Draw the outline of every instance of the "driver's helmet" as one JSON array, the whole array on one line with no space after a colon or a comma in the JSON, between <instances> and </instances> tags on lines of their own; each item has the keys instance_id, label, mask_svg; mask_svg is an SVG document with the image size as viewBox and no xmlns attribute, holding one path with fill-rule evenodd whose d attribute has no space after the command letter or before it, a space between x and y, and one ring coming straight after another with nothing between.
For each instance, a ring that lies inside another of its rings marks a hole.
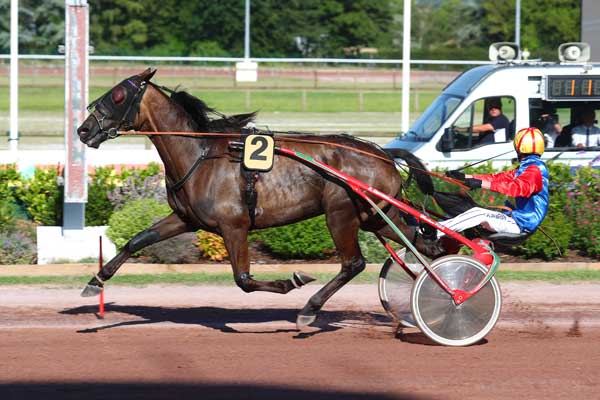
<instances>
[{"instance_id":1,"label":"driver's helmet","mask_svg":"<svg viewBox=\"0 0 600 400\"><path fill-rule=\"evenodd\" d=\"M544 137L541 131L534 127L530 127L519 130L516 135L513 142L515 150L520 154L536 154L541 156L544 151Z\"/></svg>"}]
</instances>

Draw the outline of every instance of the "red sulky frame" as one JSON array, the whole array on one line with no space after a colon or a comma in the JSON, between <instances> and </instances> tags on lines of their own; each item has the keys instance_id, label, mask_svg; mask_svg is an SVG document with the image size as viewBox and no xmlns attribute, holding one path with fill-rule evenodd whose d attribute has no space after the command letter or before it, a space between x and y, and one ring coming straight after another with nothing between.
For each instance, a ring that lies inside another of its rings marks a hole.
<instances>
[{"instance_id":1,"label":"red sulky frame","mask_svg":"<svg viewBox=\"0 0 600 400\"><path fill-rule=\"evenodd\" d=\"M492 278L499 265L499 258L489 247L468 239L460 234L442 225L435 220L400 201L331 166L298 151L281 146L277 146L275 150L280 153L296 159L304 161L317 168L324 171L346 183L355 193L371 205L403 240L405 244L415 255L432 279L449 294L457 305L462 303L475 294ZM419 253L410 242L368 195L376 197L389 203L415 218L420 222L424 222L474 251L473 257L488 267L488 271L477 285L470 291L466 291L453 289L431 269L428 263ZM386 240L378 235L378 238L394 260L415 280L415 275L408 267L403 260L399 258Z\"/></svg>"}]
</instances>

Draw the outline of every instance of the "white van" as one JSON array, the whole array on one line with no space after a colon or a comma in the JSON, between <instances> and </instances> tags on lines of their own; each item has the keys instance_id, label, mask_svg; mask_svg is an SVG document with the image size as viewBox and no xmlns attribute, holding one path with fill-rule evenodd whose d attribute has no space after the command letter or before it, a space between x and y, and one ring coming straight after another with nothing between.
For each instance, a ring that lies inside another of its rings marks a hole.
<instances>
[{"instance_id":1,"label":"white van","mask_svg":"<svg viewBox=\"0 0 600 400\"><path fill-rule=\"evenodd\" d=\"M595 112L597 118L600 114L600 64L589 63L584 59L589 57L589 46L581 43L567 43L559 48L560 63L513 60L473 68L463 73L447 86L440 95L415 122L408 132L401 133L397 138L384 147L392 153L394 149L407 150L419 158L429 167L455 168L491 157L498 156L491 161L497 167L510 164L515 157L512 142L515 132L522 128L533 126L541 128L550 121L560 136L549 139L543 159L568 163L573 166L600 164L600 134L592 135L587 143L577 145L572 140L571 129L582 123L582 114ZM501 112L506 117L502 126L488 132L479 132L490 117L489 104L501 102ZM490 58L505 54L507 45L518 56L519 51L515 44L501 43L490 46Z\"/></svg>"}]
</instances>

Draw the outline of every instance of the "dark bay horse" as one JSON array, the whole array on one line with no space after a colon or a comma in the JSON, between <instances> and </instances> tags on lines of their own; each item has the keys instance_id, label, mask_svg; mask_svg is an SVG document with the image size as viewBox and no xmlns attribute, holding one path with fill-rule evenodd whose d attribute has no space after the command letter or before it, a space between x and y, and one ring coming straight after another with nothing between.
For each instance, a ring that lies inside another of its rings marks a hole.
<instances>
[{"instance_id":1,"label":"dark bay horse","mask_svg":"<svg viewBox=\"0 0 600 400\"><path fill-rule=\"evenodd\" d=\"M230 137L192 137L177 135L149 135L164 164L169 204L173 211L170 215L135 236L90 281L82 293L85 297L97 294L102 290L104 282L111 278L131 254L149 245L185 232L201 229L222 235L231 260L235 282L245 292L266 291L284 294L313 280L307 274L295 273L290 280L256 281L250 274L250 262L248 254L248 231L288 224L323 214L341 260L341 271L309 300L298 316L297 323L299 327L313 323L317 313L333 294L365 268L365 261L358 245L358 229L362 228L399 242L399 238L370 207L347 187L324 172L282 155L275 155L273 170L261 174L255 184L257 198L252 219L246 201L245 180L239 160L239 154L229 148ZM165 89L149 81L156 71L148 69L123 81L89 106L91 113L78 129L79 138L89 146L97 148L102 142L117 135L119 130L131 129L148 132L237 132L255 117L254 113L228 116L217 113L198 99L182 91L165 94ZM298 135L287 135L286 146L310 155L390 195L400 198L402 179L383 150L372 144L345 136ZM430 256L440 251L437 244L424 240L416 226L407 224L398 209L388 206L386 213L419 250ZM277 145L282 139L275 136ZM208 117L212 113L218 117Z\"/></svg>"}]
</instances>

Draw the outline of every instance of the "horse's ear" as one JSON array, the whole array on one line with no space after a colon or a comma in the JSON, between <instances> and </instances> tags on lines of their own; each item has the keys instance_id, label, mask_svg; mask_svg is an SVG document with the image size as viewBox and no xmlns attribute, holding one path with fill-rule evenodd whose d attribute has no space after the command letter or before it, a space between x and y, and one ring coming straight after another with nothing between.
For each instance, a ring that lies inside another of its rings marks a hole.
<instances>
[{"instance_id":1,"label":"horse's ear","mask_svg":"<svg viewBox=\"0 0 600 400\"><path fill-rule=\"evenodd\" d=\"M140 74L139 73L139 77L143 80L142 81L148 82L153 77L157 70L157 69L148 68Z\"/></svg>"}]
</instances>

